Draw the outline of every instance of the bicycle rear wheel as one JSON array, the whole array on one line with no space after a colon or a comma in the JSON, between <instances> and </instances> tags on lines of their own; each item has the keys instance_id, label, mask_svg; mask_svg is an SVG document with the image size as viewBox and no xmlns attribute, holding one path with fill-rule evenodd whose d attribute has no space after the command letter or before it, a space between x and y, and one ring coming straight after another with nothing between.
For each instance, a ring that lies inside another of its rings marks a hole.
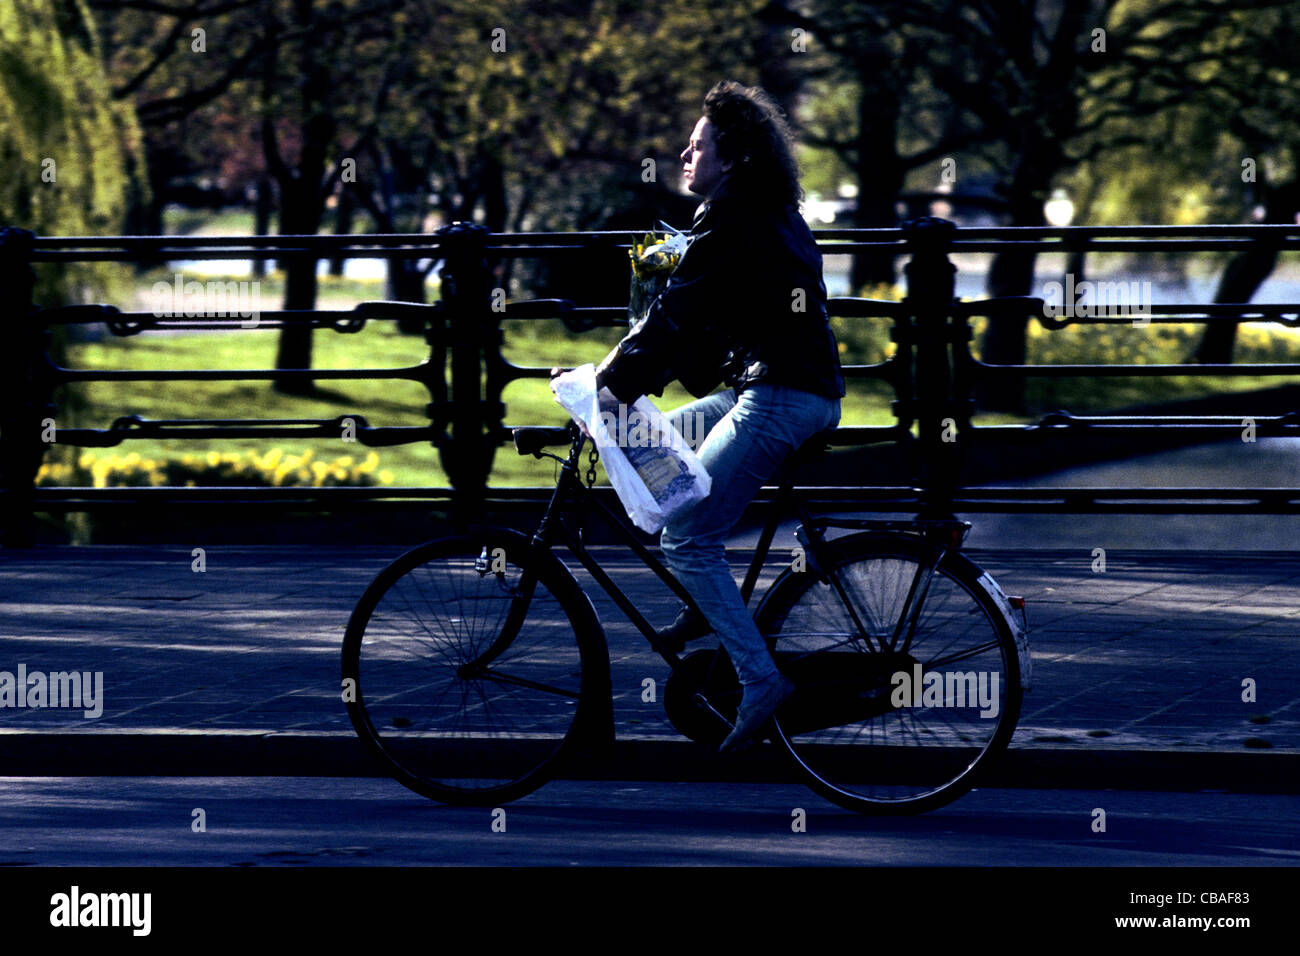
<instances>
[{"instance_id":1,"label":"bicycle rear wheel","mask_svg":"<svg viewBox=\"0 0 1300 956\"><path fill-rule=\"evenodd\" d=\"M948 552L930 575L937 552L925 541L909 535L866 533L828 541L825 573L787 571L773 586L755 615L779 668L796 681L797 695L776 714L774 740L788 751L814 790L840 806L870 814L912 814L939 807L967 792L975 784L979 770L1006 747L1014 731L1022 699L1019 662L1013 628L982 581L980 570L960 554ZM921 594L920 613L898 625L915 585L911 608ZM834 575L854 607L851 614L829 576Z\"/></svg>"},{"instance_id":2,"label":"bicycle rear wheel","mask_svg":"<svg viewBox=\"0 0 1300 956\"><path fill-rule=\"evenodd\" d=\"M519 798L544 784L586 725L603 689L608 697L608 659L600 628L588 600L562 562L510 528L484 528L468 535L429 542L399 557L376 577L357 604L348 625L343 648L344 699L354 728L368 747L403 785L434 800L461 805L491 805Z\"/></svg>"}]
</instances>

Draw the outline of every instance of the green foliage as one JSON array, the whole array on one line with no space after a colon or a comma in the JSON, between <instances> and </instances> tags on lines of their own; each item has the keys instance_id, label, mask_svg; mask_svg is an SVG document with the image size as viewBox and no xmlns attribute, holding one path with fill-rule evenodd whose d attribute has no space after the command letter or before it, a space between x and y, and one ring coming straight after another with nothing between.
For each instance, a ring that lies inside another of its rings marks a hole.
<instances>
[{"instance_id":1,"label":"green foliage","mask_svg":"<svg viewBox=\"0 0 1300 956\"><path fill-rule=\"evenodd\" d=\"M1151 323L1142 328L1131 323L1094 325L1073 324L1059 329L1048 329L1032 319L1027 327L1026 362L1031 365L1181 365L1203 333L1204 325ZM1038 413L1063 408L1075 413L1102 412L1125 407L1273 387L1286 380L1261 376L1238 377L1198 376L1027 378L1026 397L1029 408ZM1264 323L1246 323L1241 326L1234 355L1237 363L1264 364L1293 362L1300 347L1300 332ZM980 341L987 319L974 319L975 341Z\"/></svg>"},{"instance_id":2,"label":"green foliage","mask_svg":"<svg viewBox=\"0 0 1300 956\"><path fill-rule=\"evenodd\" d=\"M166 37L176 28L188 37L185 5L124 4L99 9L112 74L133 88L159 180L178 175L205 176L228 187L247 185L262 173L262 117L279 137L286 157L305 147L316 105L304 103L299 93L309 74L324 88L330 141L314 143L332 166L345 156L356 160L356 194L371 217L397 231L421 231L432 206L447 220L483 218L497 228L580 228L604 217L635 195L662 189L711 84L726 76L757 82L757 47L768 29L757 15L766 0L667 0L651 5L634 0L585 0L546 5L529 0L341 0L312 4L312 17L302 20L296 0L262 0L255 4L220 4L204 20L210 43L203 57L168 52ZM641 182L641 160L654 157L661 166L656 184ZM276 37L266 55L254 47Z\"/></svg>"},{"instance_id":3,"label":"green foliage","mask_svg":"<svg viewBox=\"0 0 1300 956\"><path fill-rule=\"evenodd\" d=\"M1199 336L1203 326L1184 323L1151 323L1143 327L1132 323L1093 325L1072 324L1061 329L1047 330L1035 319L1029 324L1027 340L1027 360L1032 364L1075 364L1138 365L1181 364ZM1300 333L1268 324L1248 323L1241 326L1237 352L1238 360L1247 363L1282 363L1294 361L1300 338Z\"/></svg>"},{"instance_id":4,"label":"green foliage","mask_svg":"<svg viewBox=\"0 0 1300 956\"><path fill-rule=\"evenodd\" d=\"M0 169L0 224L30 229L41 235L108 235L121 233L130 194L144 189L142 140L130 105L112 100L93 23L83 0L9 0L0 7ZM37 302L45 306L100 294L114 282L115 267L84 264L63 270L43 265L38 273Z\"/></svg>"},{"instance_id":5,"label":"green foliage","mask_svg":"<svg viewBox=\"0 0 1300 956\"><path fill-rule=\"evenodd\" d=\"M856 318L832 317L831 324L838 343L841 363L845 365L878 364L893 356L896 351L896 345L889 337L892 320L885 318L860 319ZM899 302L903 297L903 289L897 285L877 284L858 291L858 297Z\"/></svg>"}]
</instances>

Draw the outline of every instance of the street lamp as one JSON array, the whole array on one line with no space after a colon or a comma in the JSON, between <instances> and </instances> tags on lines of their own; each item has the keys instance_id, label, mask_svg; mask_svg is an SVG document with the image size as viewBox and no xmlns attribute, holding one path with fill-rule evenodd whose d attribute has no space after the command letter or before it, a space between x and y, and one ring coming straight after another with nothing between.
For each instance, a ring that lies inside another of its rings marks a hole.
<instances>
[{"instance_id":1,"label":"street lamp","mask_svg":"<svg viewBox=\"0 0 1300 956\"><path fill-rule=\"evenodd\" d=\"M1064 189L1058 188L1053 191L1051 196L1044 205L1044 216L1049 225L1056 227L1064 227L1070 225L1076 208ZM1066 276L1073 276L1075 284L1084 280L1084 250L1080 247L1070 249L1066 261Z\"/></svg>"},{"instance_id":2,"label":"street lamp","mask_svg":"<svg viewBox=\"0 0 1300 956\"><path fill-rule=\"evenodd\" d=\"M1073 218L1075 210L1073 203L1064 189L1059 188L1054 190L1050 198L1044 205L1044 216L1049 225L1056 227L1064 227L1069 225Z\"/></svg>"}]
</instances>

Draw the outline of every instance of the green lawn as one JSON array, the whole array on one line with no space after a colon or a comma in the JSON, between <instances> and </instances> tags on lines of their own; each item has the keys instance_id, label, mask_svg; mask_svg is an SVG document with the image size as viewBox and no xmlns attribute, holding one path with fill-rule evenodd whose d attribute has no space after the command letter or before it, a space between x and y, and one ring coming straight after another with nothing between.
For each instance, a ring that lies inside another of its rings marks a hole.
<instances>
[{"instance_id":1,"label":"green lawn","mask_svg":"<svg viewBox=\"0 0 1300 956\"><path fill-rule=\"evenodd\" d=\"M90 382L68 387L81 411L59 424L103 428L121 415L138 415L146 419L238 418L332 418L350 413L364 416L371 425L427 425L423 410L430 397L420 384L401 382L320 382L321 395L303 398L279 394L265 381L176 383ZM97 369L236 369L271 368L274 358L277 332L255 330L239 332L143 335L69 346L70 366ZM376 322L357 334L316 331L313 346L313 368L407 368L427 358L428 349L421 338L398 334L392 323ZM537 334L538 323L507 323L506 337L505 358L518 365L544 367L598 362L618 339L618 330L599 330L582 336ZM316 459L365 455L359 446L332 439L246 441L140 440L124 443L119 449L94 450L98 456L135 452L145 458L159 459L196 453L253 450L264 453L279 445L289 455L311 449ZM567 419L543 379L514 381L505 391L507 424L563 424ZM422 443L379 450L380 468L392 472L394 485L444 485L448 482L432 446ZM538 485L553 481L553 464L519 456L506 446L497 453L491 481L494 485ZM844 404L844 424L886 424L892 421L886 395L856 392ZM690 400L691 396L675 384L655 403L666 410ZM85 452L81 449L55 445L46 461L69 464Z\"/></svg>"}]
</instances>

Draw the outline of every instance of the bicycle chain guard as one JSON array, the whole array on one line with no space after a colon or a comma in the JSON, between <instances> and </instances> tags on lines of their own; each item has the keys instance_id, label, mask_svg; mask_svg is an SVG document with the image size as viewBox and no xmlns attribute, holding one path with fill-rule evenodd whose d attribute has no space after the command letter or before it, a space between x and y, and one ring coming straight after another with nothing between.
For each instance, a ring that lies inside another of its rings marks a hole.
<instances>
[{"instance_id":1,"label":"bicycle chain guard","mask_svg":"<svg viewBox=\"0 0 1300 956\"><path fill-rule=\"evenodd\" d=\"M731 730L695 701L698 694L704 694L712 707L734 724L739 701L740 688L730 661L725 659L715 667L716 650L700 649L683 656L679 667L672 672L665 683L663 701L666 714L677 731L693 741L716 748Z\"/></svg>"},{"instance_id":2,"label":"bicycle chain guard","mask_svg":"<svg viewBox=\"0 0 1300 956\"><path fill-rule=\"evenodd\" d=\"M795 695L777 711L786 734L802 734L870 720L899 708L892 700L892 676L899 671L912 675L920 662L910 655L895 653L848 653L814 654L797 659L778 651L775 656L779 669L797 683ZM693 741L716 747L730 730L696 701L698 693L707 697L710 705L734 724L741 691L729 661L724 666L714 667L715 650L698 650L684 656L665 684L664 709L674 728Z\"/></svg>"}]
</instances>

